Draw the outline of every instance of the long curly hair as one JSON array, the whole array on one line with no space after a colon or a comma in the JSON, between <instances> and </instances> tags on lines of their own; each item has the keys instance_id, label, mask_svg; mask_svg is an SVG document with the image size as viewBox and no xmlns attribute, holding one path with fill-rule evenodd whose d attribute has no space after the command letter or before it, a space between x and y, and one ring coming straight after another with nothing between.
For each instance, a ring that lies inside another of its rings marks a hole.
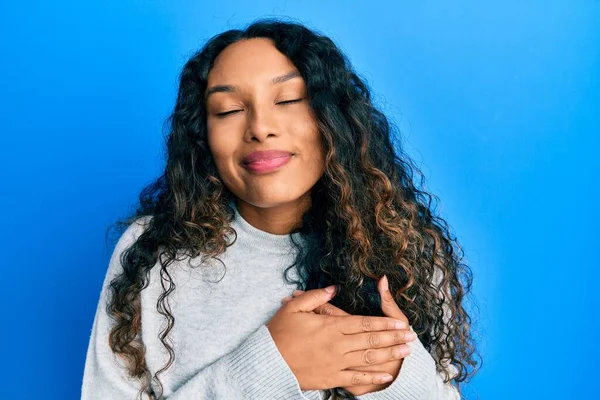
<instances>
[{"instance_id":1,"label":"long curly hair","mask_svg":"<svg viewBox=\"0 0 600 400\"><path fill-rule=\"evenodd\" d=\"M331 39L298 23L274 19L261 19L250 24L243 30L233 29L214 36L187 61L181 72L176 105L167 120L169 131L166 137L166 166L161 176L142 190L134 212L114 224L123 230L140 217L151 216L145 230L121 256L123 271L111 281L107 311L114 323L108 338L112 351L124 359L130 376L143 382L139 395L146 393L153 399L162 397L163 389L158 376L174 362L175 350L166 339L175 322L169 306L169 295L176 289L168 265L184 256L217 259L231 243L226 239L236 231L230 226L235 212L229 203L233 195L220 179L207 142L206 106L204 98L208 74L217 56L229 45L243 39L268 38L296 66L306 83L307 94L321 133L326 157L324 173L311 190L312 206L302 217L302 226L296 230L303 239L294 263L284 272L287 281L290 268L297 267L299 289L309 290L335 284L339 290L331 303L351 314L383 316L376 281L385 274L395 299L425 347L435 357L437 370L458 385L476 373L478 352L471 334L471 318L462 306L472 284L472 271L462 260L464 254L445 221L434 213L438 198L423 190L424 175L404 152L394 125L372 104L370 90ZM159 338L170 354L168 363L151 377L145 362L145 346L139 337L141 318L140 292L149 284L149 272L158 262L164 291L157 301L157 309L168 321ZM326 390L327 398L354 398L341 388ZM153 379L159 389L155 392L152 388ZM449 362L456 368L451 374Z\"/></svg>"}]
</instances>

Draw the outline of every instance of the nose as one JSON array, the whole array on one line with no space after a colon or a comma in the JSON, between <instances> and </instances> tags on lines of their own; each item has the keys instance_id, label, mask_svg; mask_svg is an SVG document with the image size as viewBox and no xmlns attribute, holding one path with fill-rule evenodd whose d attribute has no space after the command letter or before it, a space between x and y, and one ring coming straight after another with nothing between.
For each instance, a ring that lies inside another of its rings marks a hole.
<instances>
[{"instance_id":1,"label":"nose","mask_svg":"<svg viewBox=\"0 0 600 400\"><path fill-rule=\"evenodd\" d=\"M274 112L267 107L269 106L253 106L248 112L248 124L245 136L245 141L250 142L253 140L257 140L260 142L264 141L269 136L277 136L278 132L276 124Z\"/></svg>"}]
</instances>

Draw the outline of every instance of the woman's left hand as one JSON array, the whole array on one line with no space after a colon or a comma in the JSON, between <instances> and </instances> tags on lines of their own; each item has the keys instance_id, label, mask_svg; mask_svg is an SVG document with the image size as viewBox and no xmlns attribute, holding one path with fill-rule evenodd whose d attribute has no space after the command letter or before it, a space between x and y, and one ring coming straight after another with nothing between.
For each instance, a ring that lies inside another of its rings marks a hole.
<instances>
[{"instance_id":1,"label":"woman's left hand","mask_svg":"<svg viewBox=\"0 0 600 400\"><path fill-rule=\"evenodd\" d=\"M378 281L377 285L381 298L382 309L384 316L393 318L405 321L409 325L408 319L399 308L389 288L387 278L385 275ZM395 380L399 373L403 359L389 361L385 363L353 368L353 370L362 371L381 371L389 373ZM393 381L388 383L356 386L348 387L344 387L344 389L356 396L382 390L390 386ZM350 314L328 303L326 303L313 311L320 314L345 316ZM304 292L300 290L296 290L292 295L297 295ZM288 296L281 301L283 303L292 299Z\"/></svg>"}]
</instances>

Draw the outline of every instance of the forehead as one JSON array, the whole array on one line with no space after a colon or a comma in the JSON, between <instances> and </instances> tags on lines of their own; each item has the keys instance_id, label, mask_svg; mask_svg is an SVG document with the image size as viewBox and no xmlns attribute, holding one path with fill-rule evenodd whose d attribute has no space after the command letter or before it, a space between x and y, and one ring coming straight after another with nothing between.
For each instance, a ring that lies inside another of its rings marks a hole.
<instances>
[{"instance_id":1,"label":"forehead","mask_svg":"<svg viewBox=\"0 0 600 400\"><path fill-rule=\"evenodd\" d=\"M258 85L263 84L268 85L271 79L295 68L294 64L283 54L277 50L272 41L266 38L254 38L241 40L226 47L217 57L208 75L208 86L223 84L235 84L242 85L247 84Z\"/></svg>"}]
</instances>

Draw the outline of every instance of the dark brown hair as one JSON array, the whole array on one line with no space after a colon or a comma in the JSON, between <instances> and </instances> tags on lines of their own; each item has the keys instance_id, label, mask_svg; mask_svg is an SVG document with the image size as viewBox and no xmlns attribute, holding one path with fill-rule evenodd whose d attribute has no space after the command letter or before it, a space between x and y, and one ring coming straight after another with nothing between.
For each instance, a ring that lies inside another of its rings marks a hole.
<instances>
[{"instance_id":1,"label":"dark brown hair","mask_svg":"<svg viewBox=\"0 0 600 400\"><path fill-rule=\"evenodd\" d=\"M115 323L110 334L110 345L113 351L125 359L131 376L143 380L142 392L161 399L162 387L157 376L172 364L176 353L166 339L175 322L169 308L168 297L176 287L169 273L169 265L182 254L191 257L218 258L227 248L227 236L235 233L230 226L234 213L229 204L232 194L220 179L207 143L206 109L203 96L209 71L220 52L235 41L254 38L270 38L278 50L290 59L305 80L310 104L315 113L326 151L325 173L312 189L312 206L304 215L300 232L305 240L294 264L288 268L296 267L300 273L299 288L305 290L336 284L339 292L331 303L354 315L382 315L375 281L386 274L392 293L424 345L434 356L438 370L458 384L475 374L477 353L471 333L471 320L463 304L472 282L472 272L462 261L463 253L444 220L436 215L432 200L438 198L418 188L413 175L419 176L423 187L423 175L402 149L399 135L392 141L395 130L384 114L373 105L369 89L353 70L346 57L330 39L300 24L275 20L259 20L242 30L230 30L213 37L189 59L182 70L175 109L169 118L170 130L166 140L166 166L163 174L143 190L135 214L116 222L122 229L141 216L151 216L147 227L135 243L122 253L123 271L110 283L111 295L107 310ZM139 338L141 315L140 293L148 283L148 273L159 259L160 275L167 284L156 305L169 324L159 337L170 354L169 362L151 378L144 360L145 346ZM341 388L326 391L334 397L353 397ZM452 378L447 366L448 361L458 369ZM151 389L151 379L157 382L158 394Z\"/></svg>"}]
</instances>

